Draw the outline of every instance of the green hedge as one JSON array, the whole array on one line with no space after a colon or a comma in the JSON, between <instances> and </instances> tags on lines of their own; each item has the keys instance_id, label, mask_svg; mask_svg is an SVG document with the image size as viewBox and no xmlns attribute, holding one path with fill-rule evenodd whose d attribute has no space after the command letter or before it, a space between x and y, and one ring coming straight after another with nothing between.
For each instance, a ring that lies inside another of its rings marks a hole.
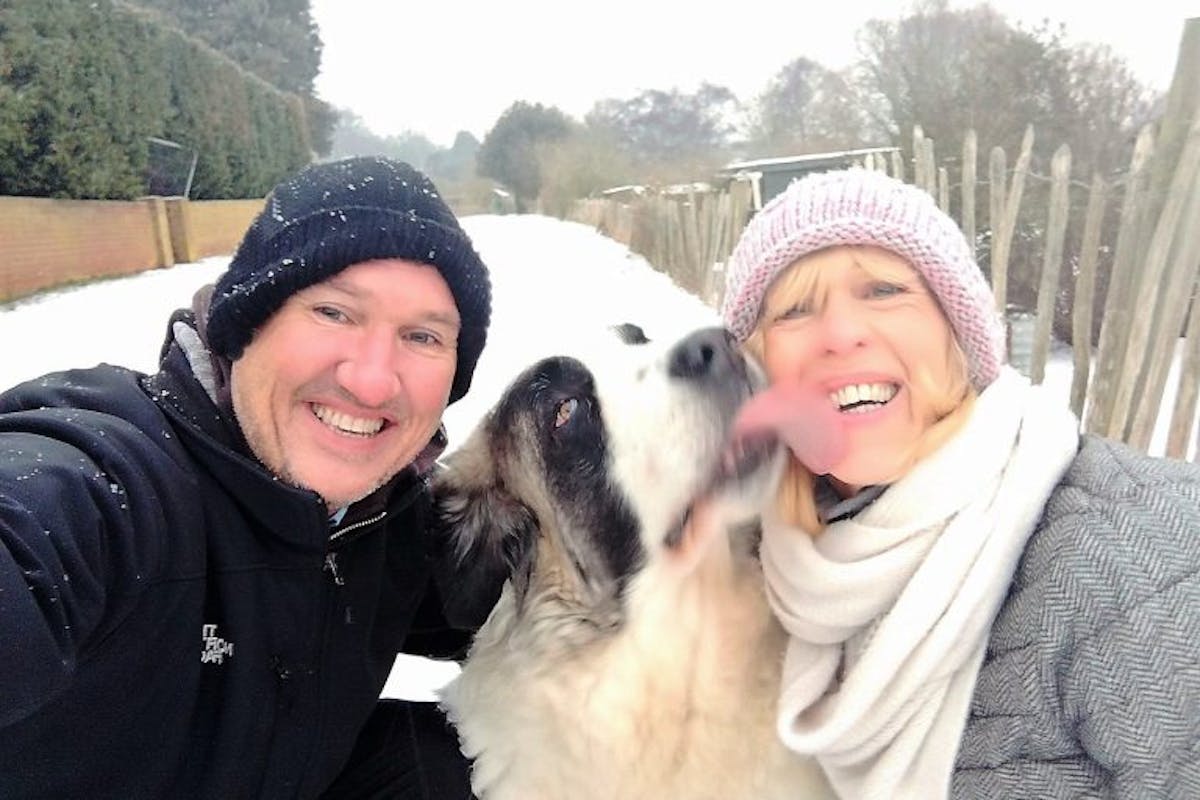
<instances>
[{"instance_id":1,"label":"green hedge","mask_svg":"<svg viewBox=\"0 0 1200 800\"><path fill-rule=\"evenodd\" d=\"M5 0L0 3L0 194L74 198L129 199L145 194L149 136L175 141L199 152L191 195L193 199L262 197L278 180L312 160L301 98L282 93L203 44L113 0Z\"/></svg>"}]
</instances>

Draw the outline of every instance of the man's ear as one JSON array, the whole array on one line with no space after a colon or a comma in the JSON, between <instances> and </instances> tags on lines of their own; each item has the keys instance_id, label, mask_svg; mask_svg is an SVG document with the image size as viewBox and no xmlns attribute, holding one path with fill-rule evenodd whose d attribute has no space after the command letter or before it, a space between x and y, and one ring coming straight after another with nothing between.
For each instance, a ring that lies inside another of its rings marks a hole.
<instances>
[{"instance_id":1,"label":"man's ear","mask_svg":"<svg viewBox=\"0 0 1200 800\"><path fill-rule=\"evenodd\" d=\"M511 580L519 608L523 602L531 577L539 528L535 514L497 483L490 460L479 458L467 450L455 454L454 465L441 471L434 479L434 510L433 533L440 544L437 571L445 588L449 617L451 604L455 614L465 617L466 627L477 628L487 617L499 596L505 580Z\"/></svg>"}]
</instances>

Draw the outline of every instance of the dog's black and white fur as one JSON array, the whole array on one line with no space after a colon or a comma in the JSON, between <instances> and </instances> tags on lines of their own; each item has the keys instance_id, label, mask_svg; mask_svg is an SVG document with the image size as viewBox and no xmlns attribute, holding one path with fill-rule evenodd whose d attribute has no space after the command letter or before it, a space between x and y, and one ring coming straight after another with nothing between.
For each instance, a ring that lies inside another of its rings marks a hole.
<instances>
[{"instance_id":1,"label":"dog's black and white fur","mask_svg":"<svg viewBox=\"0 0 1200 800\"><path fill-rule=\"evenodd\" d=\"M547 358L517 378L436 480L439 516L463 561L485 571L501 564L510 576L498 603L479 632L460 675L442 691L441 702L457 726L465 753L474 759L473 787L482 800L769 800L829 796L818 766L783 749L775 733L774 716L785 637L765 603L754 525L745 524L769 495L780 466L777 452L732 453L727 445L733 416L759 378L720 329L699 331L665 348L650 344L632 326L620 329L625 342L606 358Z\"/></svg>"}]
</instances>

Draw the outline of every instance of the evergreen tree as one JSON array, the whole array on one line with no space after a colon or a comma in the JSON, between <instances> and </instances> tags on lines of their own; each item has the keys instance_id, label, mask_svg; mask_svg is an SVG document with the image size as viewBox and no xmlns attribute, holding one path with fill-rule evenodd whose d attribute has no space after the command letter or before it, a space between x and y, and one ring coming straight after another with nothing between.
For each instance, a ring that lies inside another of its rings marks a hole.
<instances>
[{"instance_id":1,"label":"evergreen tree","mask_svg":"<svg viewBox=\"0 0 1200 800\"><path fill-rule=\"evenodd\" d=\"M133 0L134 4L156 11L182 31L201 40L277 88L303 97L312 147L320 154L328 154L332 147L333 131L337 121L335 111L314 95L314 82L320 68L322 45L317 27L311 15L309 0Z\"/></svg>"},{"instance_id":2,"label":"evergreen tree","mask_svg":"<svg viewBox=\"0 0 1200 800\"><path fill-rule=\"evenodd\" d=\"M570 133L571 125L569 118L557 108L517 101L505 111L485 137L477 156L477 171L480 175L498 180L512 191L519 213L532 206L539 194L542 183L539 149L541 145L563 139Z\"/></svg>"}]
</instances>

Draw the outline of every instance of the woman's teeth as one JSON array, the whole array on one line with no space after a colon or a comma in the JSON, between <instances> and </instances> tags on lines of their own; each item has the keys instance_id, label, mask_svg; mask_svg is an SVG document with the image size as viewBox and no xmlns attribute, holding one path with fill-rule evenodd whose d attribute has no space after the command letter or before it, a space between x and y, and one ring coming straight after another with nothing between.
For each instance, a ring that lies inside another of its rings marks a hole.
<instances>
[{"instance_id":1,"label":"woman's teeth","mask_svg":"<svg viewBox=\"0 0 1200 800\"><path fill-rule=\"evenodd\" d=\"M868 410L873 406L886 404L894 397L898 390L896 384L886 383L871 383L867 384L853 384L842 387L830 393L830 400L842 411L861 413Z\"/></svg>"}]
</instances>

